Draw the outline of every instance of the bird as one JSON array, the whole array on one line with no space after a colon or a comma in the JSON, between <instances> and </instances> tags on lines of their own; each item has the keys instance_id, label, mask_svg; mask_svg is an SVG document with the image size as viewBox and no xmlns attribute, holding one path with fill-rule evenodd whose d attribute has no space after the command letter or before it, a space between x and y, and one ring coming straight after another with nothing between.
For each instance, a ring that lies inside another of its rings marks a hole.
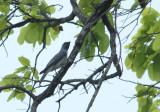
<instances>
[{"instance_id":1,"label":"bird","mask_svg":"<svg viewBox=\"0 0 160 112\"><path fill-rule=\"evenodd\" d=\"M40 80L39 83L40 85L44 79L49 72L53 72L52 71L57 69L61 67L67 63L67 54L70 44L70 42L64 42L59 52L51 59L47 65L40 73L41 75L43 72L43 75Z\"/></svg>"}]
</instances>

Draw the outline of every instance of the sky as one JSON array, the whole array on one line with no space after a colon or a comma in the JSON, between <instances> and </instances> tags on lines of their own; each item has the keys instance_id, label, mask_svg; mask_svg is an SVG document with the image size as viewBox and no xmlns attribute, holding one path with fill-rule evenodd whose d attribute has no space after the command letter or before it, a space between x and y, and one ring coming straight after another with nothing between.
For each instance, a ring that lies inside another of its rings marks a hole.
<instances>
[{"instance_id":1,"label":"sky","mask_svg":"<svg viewBox=\"0 0 160 112\"><path fill-rule=\"evenodd\" d=\"M117 78L111 79L103 83L102 87L90 111L91 112L136 112L138 108L138 104L135 98L129 102L130 99L123 96L132 97L136 93L134 84L121 81ZM0 78L6 75L10 74L14 72L16 68L21 67L21 65L18 60L18 57L23 56L27 57L31 61L31 65L34 66L34 61L37 54L42 47L37 44L35 48L30 44L26 44L20 45L17 42L17 38L19 34L19 29L16 29L14 34L8 38L8 39L5 43L6 48L8 53L8 57L3 47L0 47L0 63L1 73ZM37 68L39 72L45 67L48 62L60 49L62 44L67 41L71 41L71 43L68 54L70 54L75 42L74 36L80 32L81 28L76 28L78 27L73 25L67 24L63 24L63 30L55 41L52 41L51 45L46 47L46 48L41 54L38 59ZM83 112L85 111L90 100L93 94L94 90L92 87L87 95L81 86L77 91L75 91L71 94L65 99L61 103L61 112ZM95 59L92 63L90 63L84 60L80 62L74 67L72 66L68 71L64 79L85 77L93 72L90 70L95 70L98 66L100 64L99 60ZM9 102L6 101L10 93L6 93L2 92L0 95L0 105L2 112L23 112L27 109L28 105L28 96L23 102L13 99ZM51 97L44 100L38 107L38 112L45 112L43 111L52 112L56 112L58 108L58 103L54 102L59 99L59 94ZM48 4L62 4L63 8L61 11L58 11L54 14L52 16L57 18L64 17L70 14L72 10L69 0L57 0L53 3L49 0L46 0ZM146 72L142 79L137 79L136 74L131 71L126 69L123 63L123 69L122 79L131 80L136 82L140 82L149 84L154 82L150 81ZM151 6L160 12L160 9L158 5L160 1L156 0L153 0ZM129 38L123 45L124 46L131 42L131 37L135 34L137 30L140 26L140 23L138 25L133 33ZM128 0L122 3L123 7L126 7L133 3L133 0ZM122 48L122 58L124 63L126 57L128 52ZM41 88L37 90L36 94L38 94L46 88ZM45 78L49 80L52 78L52 73ZM122 32L120 38L126 36L126 32ZM114 69L112 68L108 73L113 73ZM16 19L12 22L17 22L22 20ZM122 23L122 21L118 21L118 25ZM76 59L77 61L79 58L79 54ZM59 9L58 5L56 8ZM90 71L87 67L89 67Z\"/></svg>"}]
</instances>

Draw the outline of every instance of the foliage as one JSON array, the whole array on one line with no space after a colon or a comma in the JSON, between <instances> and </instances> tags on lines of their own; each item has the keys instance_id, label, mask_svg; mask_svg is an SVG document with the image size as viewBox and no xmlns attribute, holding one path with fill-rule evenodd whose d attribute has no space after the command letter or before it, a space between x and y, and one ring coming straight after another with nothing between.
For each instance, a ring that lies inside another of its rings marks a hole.
<instances>
[{"instance_id":1,"label":"foliage","mask_svg":"<svg viewBox=\"0 0 160 112\"><path fill-rule=\"evenodd\" d=\"M125 63L127 69L132 69L132 71L136 72L138 78L142 78L142 75L143 77L145 71L148 70L148 74L150 79L153 81L160 81L160 68L159 70L160 64L160 40L160 26L160 21L159 17L160 13L158 13L155 9L148 7L146 8L145 8L141 15L142 15L141 22L142 26L139 29L137 33L137 34L132 37L132 43L124 47L130 51L131 51L126 58ZM159 99L156 99L156 96L159 95L159 90L154 88L154 86L145 87L141 85L137 85L136 89L137 91L137 95L136 93L138 104L138 112L159 112L160 110L158 109L159 105Z\"/></svg>"},{"instance_id":2,"label":"foliage","mask_svg":"<svg viewBox=\"0 0 160 112\"><path fill-rule=\"evenodd\" d=\"M142 85L137 85L136 88L137 93L138 94L134 95L138 97L137 100L139 108L138 107L138 112L159 112L160 110L157 108L160 106L160 102L159 104L160 100L159 99L155 99L158 94L159 96L159 93L160 91L156 91L158 90L153 87L155 86L146 87Z\"/></svg>"},{"instance_id":3,"label":"foliage","mask_svg":"<svg viewBox=\"0 0 160 112\"><path fill-rule=\"evenodd\" d=\"M100 20L95 26L92 31L92 33L89 33L86 37L80 51L81 53L80 55L82 59L82 57L86 57L93 56L89 58L86 58L87 61L92 61L94 57L93 57L95 53L95 49L97 48L97 42L99 45L98 44L99 48L99 52L100 50L101 54L104 54L107 50L109 46L109 38L107 34L105 32L105 28L103 22L102 24L102 20Z\"/></svg>"},{"instance_id":4,"label":"foliage","mask_svg":"<svg viewBox=\"0 0 160 112\"><path fill-rule=\"evenodd\" d=\"M117 10L119 11L121 7L120 0L118 4L114 4L117 0L110 0L113 7L109 5L109 8L106 9L107 5L103 8L101 3L107 2L107 0L78 0L80 2L74 6L72 2L71 4L73 7L73 16L72 12L68 17L57 19L52 16L56 12L55 5L48 6L45 0L0 0L0 39L1 45L4 45L5 40L12 34L14 33L14 28L20 28L20 34L16 37L19 44L23 46L24 43L31 44L35 48L37 44L39 45L43 45L42 49L37 55L35 61L35 66L32 68L30 60L22 56L18 58L18 59L22 66L16 69L15 72L7 75L0 81L0 91L7 92L11 93L7 100L8 101L14 98L18 100L23 101L26 97L27 94L32 98L33 102L38 102L37 107L44 99L53 95L55 91L54 90L60 85L59 91L63 90L63 85L71 86L72 89L71 92L66 93L62 99L74 90L77 90L81 84L88 93L85 83L90 84L95 88L95 93L92 98L90 106L92 104L96 96L95 94L98 94L99 89L104 81L117 76L122 76L116 74L121 74L121 69L117 55L116 50L116 35L119 35L116 24L117 14ZM133 72L136 72L138 78L142 78L146 70L148 71L149 77L152 81L160 82L160 43L160 13L154 9L150 7L144 7L151 1L147 0L135 0L135 2L130 9L130 13L136 10L140 7L144 9L141 14L141 23L142 25L137 32L137 34L132 37L132 42L128 45L124 47L130 51L130 52L126 58L125 63L127 69L132 69ZM32 93L36 92L35 86L39 79L38 72L36 68L37 59L40 54L46 45L51 45L51 40L55 40L59 35L63 28L62 28L61 24L66 23L64 22L74 24L80 26L85 29L87 33L81 32L75 36L77 40L75 46L72 51L73 55L69 61L69 65L62 72L58 72L58 75L54 78L56 81L53 80L44 92L36 96ZM100 59L110 47L111 49L111 56L107 60L105 64L101 58L102 65L94 71L88 78L84 79L71 80L64 82L62 80L68 68L72 65L79 51L80 53L80 59L84 58L91 63L97 53ZM160 100L156 99L160 92L158 86L156 89L154 85L145 85L141 84L136 87L137 94L135 94L139 107L137 112L160 112L159 108L160 104ZM17 23L12 23L12 19L14 18L16 14L20 14L19 16L23 20ZM86 22L90 17L96 18L93 23L85 23L80 20L85 18ZM113 62L116 72L109 75L107 74ZM77 5L80 11L76 16L76 5ZM75 22L71 21L74 17L78 17L78 20ZM108 24L105 23L103 17L108 18ZM101 15L100 19L96 16L100 13ZM81 39L79 36L80 34L84 36ZM76 1L71 0L71 2ZM121 13L118 14L121 16ZM98 50L98 53L95 52ZM71 17L71 19L67 18ZM35 98L39 98L38 100ZM105 26L107 29L106 31Z\"/></svg>"},{"instance_id":5,"label":"foliage","mask_svg":"<svg viewBox=\"0 0 160 112\"><path fill-rule=\"evenodd\" d=\"M36 0L36 4L38 4L34 6L26 5L23 4L27 3L33 3L33 0L19 0L20 4L18 4L18 8L19 12L23 15L23 20L26 20L32 17L32 18L39 19L44 19L44 17L40 12L40 10L42 10L47 14L53 14L55 11L54 5L49 7L47 3L43 0L42 1ZM24 41L31 44L35 47L36 42L38 42L40 46L43 42L43 26L44 26L48 23L44 22L39 22L37 23L29 23L26 27L22 27L20 33L19 37L18 38L18 42L21 46L24 42ZM3 32L3 28L4 30L8 24L9 26L9 22L6 21L10 21L10 18L6 15L12 13L10 9L10 6L12 2L12 0L9 0L5 1L1 0L0 2L4 5L0 5L0 10L2 14L0 14L0 24L1 26L0 31L1 29L0 33ZM56 26L55 28L51 28L47 29L46 40L46 45L50 45L51 41L51 37L54 41L58 36L58 35L60 32L60 30L56 30L62 26ZM3 34L3 37L5 37L7 36ZM9 32L5 32L6 35ZM13 32L9 34L11 34L14 32L12 31ZM0 40L2 39L1 37ZM43 10L44 9L46 10Z\"/></svg>"},{"instance_id":6,"label":"foliage","mask_svg":"<svg viewBox=\"0 0 160 112\"><path fill-rule=\"evenodd\" d=\"M84 57L89 57L91 58L86 58L87 61L92 61L94 58L95 53L95 49L96 49L98 45L100 47L98 48L101 53L102 54L103 54L107 51L109 44L109 38L107 34L105 32L105 27L102 21L103 20L99 20L97 24L96 24L92 30L92 34L90 31L90 34L87 35L83 43L82 47L80 51L81 52L80 56L81 58ZM97 4L102 1L100 0L96 0L92 1L92 0L91 1L87 0L80 0L78 5L80 8L83 14L87 17L88 17L93 13L95 9L92 4ZM111 13L109 11L107 14L109 17L112 24L113 26L113 18ZM76 22L80 24L81 25L82 23L78 21Z\"/></svg>"},{"instance_id":7,"label":"foliage","mask_svg":"<svg viewBox=\"0 0 160 112\"><path fill-rule=\"evenodd\" d=\"M39 79L38 72L37 70L32 67L31 68L30 61L28 59L22 56L23 57L19 57L18 59L19 61L22 65L22 67L17 68L15 72L12 74L6 75L2 80L1 82L0 80L0 86L8 86L12 85L21 86L19 87L25 88L29 91L35 92L35 89L32 89L32 85L29 84L31 76L33 76L30 74L34 73L33 78L38 80ZM26 95L27 94L22 91L18 89L6 89L2 91L7 92L11 92L10 96L9 96L7 101L9 101L13 98L17 98L17 100L19 100L23 101ZM35 73L34 71L35 69Z\"/></svg>"},{"instance_id":8,"label":"foliage","mask_svg":"<svg viewBox=\"0 0 160 112\"><path fill-rule=\"evenodd\" d=\"M148 73L151 80L156 81L160 81L160 68L159 70L160 63L159 59L160 55L160 46L159 42L160 38L159 32L160 34L160 24L159 15L160 15L157 11L152 8L144 8L146 9L142 12L142 16L141 21L142 25L139 29L136 35L133 36L132 41L133 42L126 46L125 47L125 48L131 51L128 55L125 61L125 66L126 64L127 69L132 69L132 71L136 72L138 78L141 78L146 70L148 70Z\"/></svg>"}]
</instances>

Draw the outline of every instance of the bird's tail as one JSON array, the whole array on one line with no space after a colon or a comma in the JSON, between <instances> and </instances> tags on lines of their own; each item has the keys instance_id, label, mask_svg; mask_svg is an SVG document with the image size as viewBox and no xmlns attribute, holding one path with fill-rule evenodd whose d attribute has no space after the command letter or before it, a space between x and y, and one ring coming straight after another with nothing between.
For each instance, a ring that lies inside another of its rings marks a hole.
<instances>
[{"instance_id":1,"label":"bird's tail","mask_svg":"<svg viewBox=\"0 0 160 112\"><path fill-rule=\"evenodd\" d=\"M49 72L45 72L41 78L39 82L39 86L40 85L48 73ZM41 72L40 73L41 75ZM42 71L42 73L43 73L43 72Z\"/></svg>"},{"instance_id":2,"label":"bird's tail","mask_svg":"<svg viewBox=\"0 0 160 112\"><path fill-rule=\"evenodd\" d=\"M44 73L44 72L44 70L39 73L40 74Z\"/></svg>"}]
</instances>

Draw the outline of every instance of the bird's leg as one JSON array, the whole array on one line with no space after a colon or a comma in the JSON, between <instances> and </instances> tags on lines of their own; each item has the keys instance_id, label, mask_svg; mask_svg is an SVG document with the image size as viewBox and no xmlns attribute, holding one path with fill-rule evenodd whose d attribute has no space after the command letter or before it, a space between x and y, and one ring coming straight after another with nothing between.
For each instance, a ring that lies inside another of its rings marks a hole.
<instances>
[{"instance_id":1,"label":"bird's leg","mask_svg":"<svg viewBox=\"0 0 160 112\"><path fill-rule=\"evenodd\" d=\"M55 75L53 75L53 78L58 74L55 69Z\"/></svg>"}]
</instances>

